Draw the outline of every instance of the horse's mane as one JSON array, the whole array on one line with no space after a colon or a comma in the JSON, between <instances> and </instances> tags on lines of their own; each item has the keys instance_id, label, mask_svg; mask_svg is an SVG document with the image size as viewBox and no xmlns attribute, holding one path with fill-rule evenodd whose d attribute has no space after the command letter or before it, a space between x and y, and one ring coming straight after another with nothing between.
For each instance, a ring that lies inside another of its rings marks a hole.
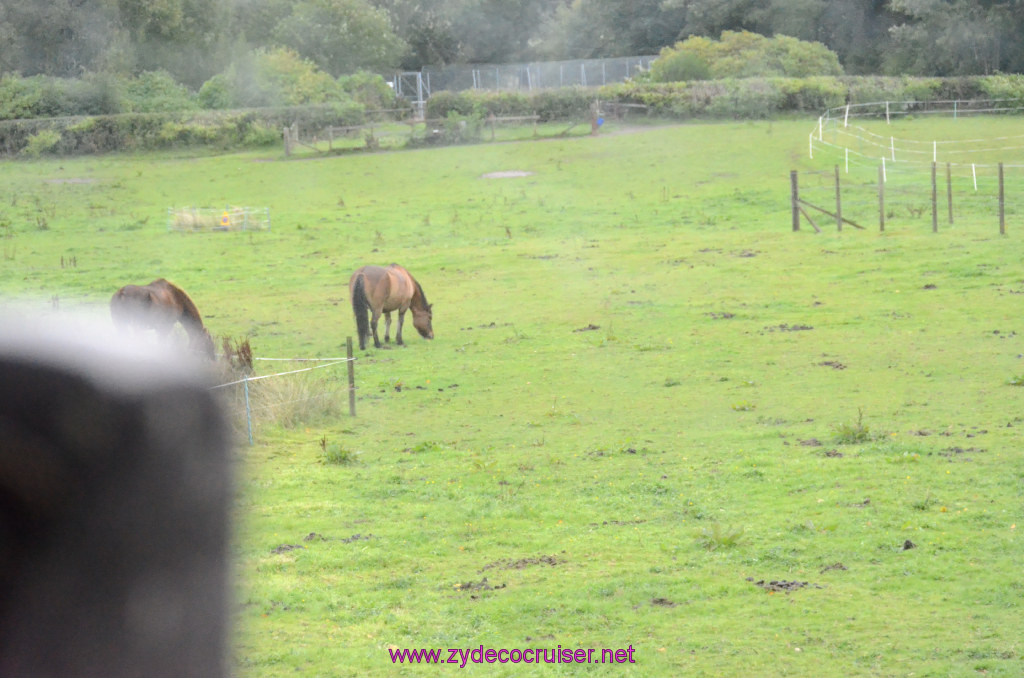
<instances>
[{"instance_id":1,"label":"horse's mane","mask_svg":"<svg viewBox=\"0 0 1024 678\"><path fill-rule=\"evenodd\" d=\"M152 284L166 286L177 302L181 305L183 317L181 321L189 321L201 328L205 328L201 316L196 306L189 296L180 288L165 279L161 278Z\"/></svg>"},{"instance_id":2,"label":"horse's mane","mask_svg":"<svg viewBox=\"0 0 1024 678\"><path fill-rule=\"evenodd\" d=\"M425 308L430 307L422 287L410 274L410 278L414 282L416 292L422 300L423 306Z\"/></svg>"}]
</instances>

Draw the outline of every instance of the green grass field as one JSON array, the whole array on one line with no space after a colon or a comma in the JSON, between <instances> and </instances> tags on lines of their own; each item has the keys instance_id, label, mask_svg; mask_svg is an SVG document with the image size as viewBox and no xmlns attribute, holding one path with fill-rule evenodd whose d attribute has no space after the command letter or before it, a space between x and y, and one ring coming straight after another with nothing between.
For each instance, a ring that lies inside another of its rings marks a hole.
<instances>
[{"instance_id":1,"label":"green grass field","mask_svg":"<svg viewBox=\"0 0 1024 678\"><path fill-rule=\"evenodd\" d=\"M1024 674L1022 638L1024 471L1021 449L1024 342L1020 223L1000 237L990 215L967 215L933 235L930 218L896 206L885 231L791 232L788 171L822 169L807 157L808 121L604 128L600 136L287 160L280 149L225 156L168 155L0 163L0 287L9 309L104 311L116 287L164 276L188 290L215 335L250 339L256 357L337 357L354 330L347 279L360 264L400 262L418 278L434 306L435 339L427 343L406 327L407 346L358 353L358 416L350 419L344 406L291 421L257 420L256 445L238 445L235 565L237 588L233 659L238 676L530 675L733 676L1018 676ZM469 663L466 667L392 663L391 650L495 648L633 649L634 664ZM167 207L231 205L269 207L273 225L268 232L179 233L166 231ZM344 371L324 370L313 387L337 392ZM516 178L483 178L508 170L531 173Z\"/></svg>"}]
</instances>

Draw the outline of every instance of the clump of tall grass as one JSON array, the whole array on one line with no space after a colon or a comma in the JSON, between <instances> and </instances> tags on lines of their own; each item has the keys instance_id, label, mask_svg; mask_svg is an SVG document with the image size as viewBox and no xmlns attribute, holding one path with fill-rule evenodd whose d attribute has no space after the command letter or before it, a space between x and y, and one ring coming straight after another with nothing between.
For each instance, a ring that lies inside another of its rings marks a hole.
<instances>
[{"instance_id":1,"label":"clump of tall grass","mask_svg":"<svg viewBox=\"0 0 1024 678\"><path fill-rule=\"evenodd\" d=\"M858 408L858 415L856 421L850 422L843 422L833 425L833 439L836 444L858 444L870 442L874 437L869 428L863 421L863 415L862 410Z\"/></svg>"},{"instance_id":2,"label":"clump of tall grass","mask_svg":"<svg viewBox=\"0 0 1024 678\"><path fill-rule=\"evenodd\" d=\"M343 394L346 388L338 375L319 371L288 374L267 378L259 378L255 373L252 350L248 340L235 341L225 338L222 342L223 354L216 367L220 383L229 385L219 389L235 427L272 423L285 427L311 423L339 415L342 411Z\"/></svg>"},{"instance_id":3,"label":"clump of tall grass","mask_svg":"<svg viewBox=\"0 0 1024 678\"><path fill-rule=\"evenodd\" d=\"M319 443L321 450L321 455L325 463L335 465L350 465L357 461L356 457L359 453L347 449L336 443L329 443L326 436L321 437Z\"/></svg>"},{"instance_id":4,"label":"clump of tall grass","mask_svg":"<svg viewBox=\"0 0 1024 678\"><path fill-rule=\"evenodd\" d=\"M250 382L250 405L253 417L261 421L270 421L285 427L291 427L305 423L310 423L337 416L342 413L342 385L328 375L324 376L316 374L300 373Z\"/></svg>"},{"instance_id":5,"label":"clump of tall grass","mask_svg":"<svg viewBox=\"0 0 1024 678\"><path fill-rule=\"evenodd\" d=\"M737 546L741 540L744 532L742 527L735 528L729 527L724 527L717 522L713 522L710 527L702 528L697 536L697 543L706 550L711 551Z\"/></svg>"}]
</instances>

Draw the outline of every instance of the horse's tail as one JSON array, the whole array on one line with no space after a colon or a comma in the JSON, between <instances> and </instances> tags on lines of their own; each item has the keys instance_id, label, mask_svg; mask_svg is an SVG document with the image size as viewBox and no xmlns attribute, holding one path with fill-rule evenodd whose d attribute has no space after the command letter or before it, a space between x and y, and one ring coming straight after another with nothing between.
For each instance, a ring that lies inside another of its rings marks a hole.
<instances>
[{"instance_id":1,"label":"horse's tail","mask_svg":"<svg viewBox=\"0 0 1024 678\"><path fill-rule=\"evenodd\" d=\"M368 314L370 307L366 294L365 287L365 274L359 273L356 278L352 292L352 305L357 327L360 347L361 350L365 348L366 340L370 333Z\"/></svg>"}]
</instances>

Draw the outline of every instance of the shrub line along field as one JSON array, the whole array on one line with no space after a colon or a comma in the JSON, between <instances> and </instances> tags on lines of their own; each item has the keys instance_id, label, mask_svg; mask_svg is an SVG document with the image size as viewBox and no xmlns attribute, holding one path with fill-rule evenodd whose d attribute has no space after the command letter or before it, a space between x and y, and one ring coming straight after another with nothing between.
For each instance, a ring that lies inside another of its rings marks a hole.
<instances>
[{"instance_id":1,"label":"shrub line along field","mask_svg":"<svg viewBox=\"0 0 1024 678\"><path fill-rule=\"evenodd\" d=\"M406 345L358 352L359 417L326 409L261 423L255 445L238 447L234 556L237 584L233 659L238 676L379 676L395 674L392 651L422 648L633 648L634 664L466 663L469 675L707 675L875 676L1022 675L1020 533L1024 476L1020 447L1024 277L1014 223L1001 238L986 219L963 214L954 228L931 234L929 217L897 209L885 232L790 232L789 171L819 169L807 156L806 120L623 128L609 122L599 136L284 161L280 150L218 156L132 155L0 163L0 285L8 311L105 310L114 289L164 276L189 291L213 334L250 341L255 356L334 356L355 332L346 284L359 265L399 262L419 280L433 306L434 341L406 332ZM164 210L175 204L268 206L275 227L262 232L168 233ZM443 667L405 663L405 675L437 675Z\"/></svg>"}]
</instances>

